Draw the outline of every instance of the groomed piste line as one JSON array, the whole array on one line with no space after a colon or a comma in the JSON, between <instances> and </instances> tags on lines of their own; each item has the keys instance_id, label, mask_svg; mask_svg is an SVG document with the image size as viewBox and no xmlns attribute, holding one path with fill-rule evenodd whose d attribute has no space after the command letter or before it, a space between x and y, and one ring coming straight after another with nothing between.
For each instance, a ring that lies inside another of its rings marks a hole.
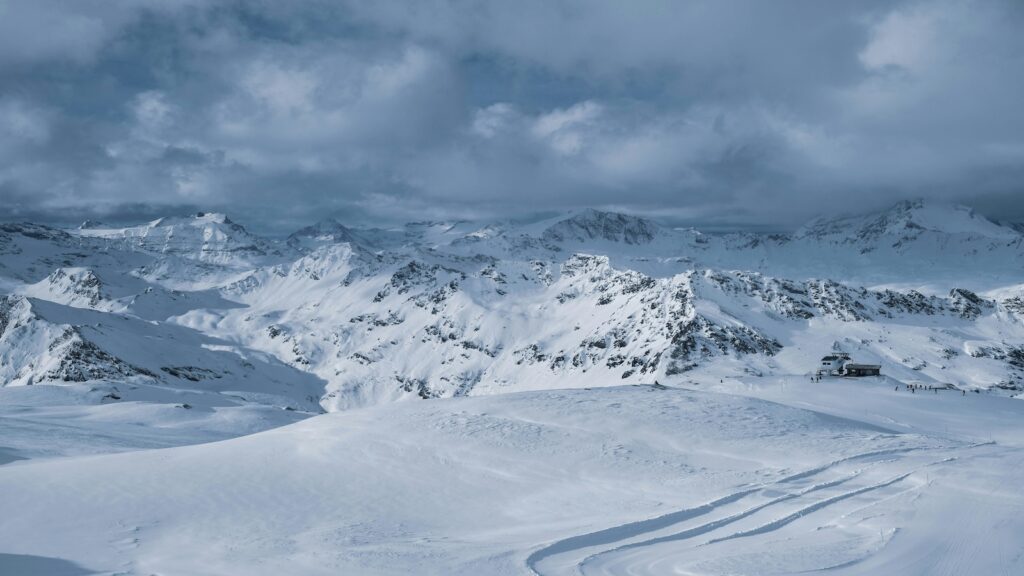
<instances>
[{"instance_id":1,"label":"groomed piste line","mask_svg":"<svg viewBox=\"0 0 1024 576\"><path fill-rule=\"evenodd\" d=\"M566 538L534 552L526 560L527 565L536 575L542 575L535 567L540 562L555 555L596 546L614 543L644 533L659 530L684 521L704 515L719 507L739 500L764 488L764 485L731 494L699 506L670 513L658 517L625 524L586 534Z\"/></svg>"},{"instance_id":2,"label":"groomed piste line","mask_svg":"<svg viewBox=\"0 0 1024 576\"><path fill-rule=\"evenodd\" d=\"M816 502L751 529L737 532L698 544L696 547L706 546L721 542L773 532L803 517L842 501L896 484L906 479L915 473L932 466L958 460L960 456L951 456L921 465L909 471L890 478L884 481L866 486ZM688 540L749 516L751 511L744 511L733 516L672 535L626 544L596 553L585 558L577 566L582 567L593 562L597 558L626 550L641 548L667 542ZM839 484L854 478L857 474L838 481L828 482L816 485L794 496L785 496L756 507L759 511L775 504L825 488ZM994 441L965 445L961 449L968 450L980 447L994 445ZM938 447L924 450L942 449Z\"/></svg>"},{"instance_id":3,"label":"groomed piste line","mask_svg":"<svg viewBox=\"0 0 1024 576\"><path fill-rule=\"evenodd\" d=\"M642 520L560 540L533 552L526 558L526 565L535 574L543 576L537 565L548 558L577 550L614 543L666 528L675 524L705 515L721 507L768 488L812 476L844 463L890 455L925 450L941 449L949 447L902 447L867 452L846 457L784 477L776 481L759 485L730 494L696 507L677 511L653 518ZM852 475L816 485L797 493L787 494L721 519L675 534L646 541L617 546L586 558L616 551L670 541L688 539L714 530L752 515L770 506L849 481L856 475ZM785 525L798 517L843 499L847 498L900 481L913 472L909 472L879 485L873 485L821 501L797 513L795 517L779 525ZM741 536L731 535L722 540ZM785 517L772 523L789 518Z\"/></svg>"},{"instance_id":4,"label":"groomed piste line","mask_svg":"<svg viewBox=\"0 0 1024 576\"><path fill-rule=\"evenodd\" d=\"M856 496L892 485L909 477L915 471L911 471L897 476L883 482L867 486L822 500L795 511L790 514L749 530L737 532L727 536L711 540L706 543L709 544L766 533L776 530L792 522L801 517L836 503Z\"/></svg>"}]
</instances>

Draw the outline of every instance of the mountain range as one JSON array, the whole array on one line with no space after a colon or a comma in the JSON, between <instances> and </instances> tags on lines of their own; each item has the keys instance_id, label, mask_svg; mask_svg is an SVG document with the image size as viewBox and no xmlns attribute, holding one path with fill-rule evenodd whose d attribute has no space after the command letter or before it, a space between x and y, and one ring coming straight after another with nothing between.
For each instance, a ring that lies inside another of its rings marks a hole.
<instances>
[{"instance_id":1,"label":"mountain range","mask_svg":"<svg viewBox=\"0 0 1024 576\"><path fill-rule=\"evenodd\" d=\"M881 213L818 219L790 234L710 233L673 227L635 216L591 210L530 222L419 222L391 228L358 228L327 219L280 239L262 238L219 213L163 218L139 226L113 227L90 222L72 230L21 222L0 225L0 382L5 386L77 381L96 388L95 402L164 397L169 403L257 405L309 412L332 411L390 401L622 383L687 382L698 374L724 379L734 375L811 377L821 356L840 349L858 361L881 365L884 374L930 386L999 390L1015 395L1024 382L1024 239L1020 226L989 221L965 207L920 202L902 202Z\"/></svg>"}]
</instances>

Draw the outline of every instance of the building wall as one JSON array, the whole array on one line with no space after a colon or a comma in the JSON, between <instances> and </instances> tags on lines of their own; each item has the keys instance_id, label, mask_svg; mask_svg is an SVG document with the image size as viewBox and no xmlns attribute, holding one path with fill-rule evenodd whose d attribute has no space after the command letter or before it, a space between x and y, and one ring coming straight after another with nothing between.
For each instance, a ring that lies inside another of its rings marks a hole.
<instances>
[{"instance_id":1,"label":"building wall","mask_svg":"<svg viewBox=\"0 0 1024 576\"><path fill-rule=\"evenodd\" d=\"M824 361L820 362L819 371L826 372L838 372L842 367L845 361L841 360L836 360L834 361Z\"/></svg>"}]
</instances>

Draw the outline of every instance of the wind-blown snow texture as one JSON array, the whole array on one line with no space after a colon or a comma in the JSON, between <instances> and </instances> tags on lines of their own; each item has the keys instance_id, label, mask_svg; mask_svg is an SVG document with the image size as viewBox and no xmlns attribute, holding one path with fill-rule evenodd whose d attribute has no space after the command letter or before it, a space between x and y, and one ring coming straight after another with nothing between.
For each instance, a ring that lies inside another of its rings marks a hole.
<instances>
[{"instance_id":1,"label":"wind-blown snow texture","mask_svg":"<svg viewBox=\"0 0 1024 576\"><path fill-rule=\"evenodd\" d=\"M785 384L807 387L822 355L842 349L858 362L880 364L884 378L864 380L879 394L910 382L949 401L954 393L1016 408L1024 380L1024 241L1019 227L987 221L966 208L910 202L879 214L818 220L791 234L712 234L669 228L641 218L592 210L532 223L417 222L395 229L360 229L327 219L279 241L258 237L220 213L166 218L128 229L89 223L70 231L33 224L0 224L0 428L0 493L53 503L20 506L0 558L0 569L65 559L105 572L238 573L322 572L379 573L629 573L749 573L770 558L777 573L870 562L898 543L903 511L867 528L849 523L781 549L764 539L809 524L801 518L826 510L855 516L878 501L922 490L921 471L961 457L1020 463L1016 452L974 447L985 435L967 425L964 434L934 435L955 418L938 408L930 421L906 425L881 398L870 401L873 416L848 412L842 399L830 398L815 409L849 419L783 427L786 418L809 418L756 403L736 406L727 394L761 395ZM166 490L206 490L228 452L240 450L238 473L306 445L282 470L242 485L256 493L294 482L300 473L319 477L299 483L321 511L302 521L303 505L291 499L285 509L301 518L281 525L246 516L239 502L218 500L212 509L229 517L195 526L175 504L189 501L184 492L125 521L126 510L86 509L122 490L129 508ZM110 551L80 535L109 538L109 527L76 524L44 544L32 530L51 530L61 507L104 521L114 517L131 532L156 530L147 547ZM380 462L407 458L407 441L441 451L409 459L390 493L403 495L376 519L353 501L389 493L360 475ZM232 524L263 521L238 556L171 560L165 550L208 546ZM672 454L649 453L641 423L661 442L680 431L700 436L708 425L731 430L699 464L690 461L698 445L674 446ZM420 493L480 500L469 509L502 523L491 531L468 516L443 517L441 500L404 518L400 502ZM171 475L149 449L224 439L280 426L327 411L346 414L219 445L180 449L171 456L193 472ZM602 446L589 476L560 510L549 508L572 490L550 465L596 442ZM602 392L591 388L650 383L720 388L709 396L644 395L628 387ZM614 420L624 443L572 431L536 410L573 414L580 431ZM759 410L772 425L747 432L721 412ZM67 502L32 493L39 477L61 477L90 489L52 486ZM496 480L521 507L495 511L482 503ZM435 459L481 468L456 484ZM759 543L747 559L729 552L734 539ZM759 464L742 463L740 453L782 450ZM801 454L790 436L798 428L815 436ZM500 452L486 456L480 435L498 435ZM474 404L418 400L500 395ZM642 477L649 493L628 498L626 486ZM318 552L317 542L344 542L345 553ZM532 472L511 463L526 453L536 460ZM802 406L807 401L782 393L769 400ZM109 464L126 475L115 483L105 476ZM689 414L688 401L708 406L700 417ZM686 495L669 491L694 474ZM628 460L619 477L604 478L622 459ZM322 484L332 479L349 484L339 493ZM131 452L92 461L85 454ZM381 457L365 447L385 441ZM288 544L279 530L303 535ZM538 391L568 388L589 390L546 394Z\"/></svg>"}]
</instances>

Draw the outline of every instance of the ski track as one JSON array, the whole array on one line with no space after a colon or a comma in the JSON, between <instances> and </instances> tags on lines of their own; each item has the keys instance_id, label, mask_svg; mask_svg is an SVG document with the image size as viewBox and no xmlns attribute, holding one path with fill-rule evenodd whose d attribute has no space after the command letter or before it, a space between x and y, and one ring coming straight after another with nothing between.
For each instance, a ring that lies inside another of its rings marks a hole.
<instances>
[{"instance_id":1,"label":"ski track","mask_svg":"<svg viewBox=\"0 0 1024 576\"><path fill-rule=\"evenodd\" d=\"M698 506L557 541L530 554L526 561L527 567L538 576L651 573L648 566L633 566L619 562L606 567L596 564L613 556L635 551L642 561L642 549L675 541L682 550L715 545L742 538L767 537L802 519L833 508L842 502L869 495L872 500L856 509L861 510L888 498L917 488L899 486L924 468L958 460L956 455L921 461L920 457L942 450L966 450L994 444L987 442L960 446L902 447L860 453L792 474L771 482L740 490ZM828 492L879 474L883 477L832 495ZM764 501L733 511L729 509L757 496L766 497ZM756 522L753 526L740 528L728 533L715 534L738 526L748 519ZM818 495L825 496L804 505L799 502ZM800 489L801 481L820 480ZM707 520L695 526L688 526L691 520ZM828 523L827 519L816 527L821 528ZM712 520L716 513L725 514ZM848 469L852 464L860 467Z\"/></svg>"}]
</instances>

